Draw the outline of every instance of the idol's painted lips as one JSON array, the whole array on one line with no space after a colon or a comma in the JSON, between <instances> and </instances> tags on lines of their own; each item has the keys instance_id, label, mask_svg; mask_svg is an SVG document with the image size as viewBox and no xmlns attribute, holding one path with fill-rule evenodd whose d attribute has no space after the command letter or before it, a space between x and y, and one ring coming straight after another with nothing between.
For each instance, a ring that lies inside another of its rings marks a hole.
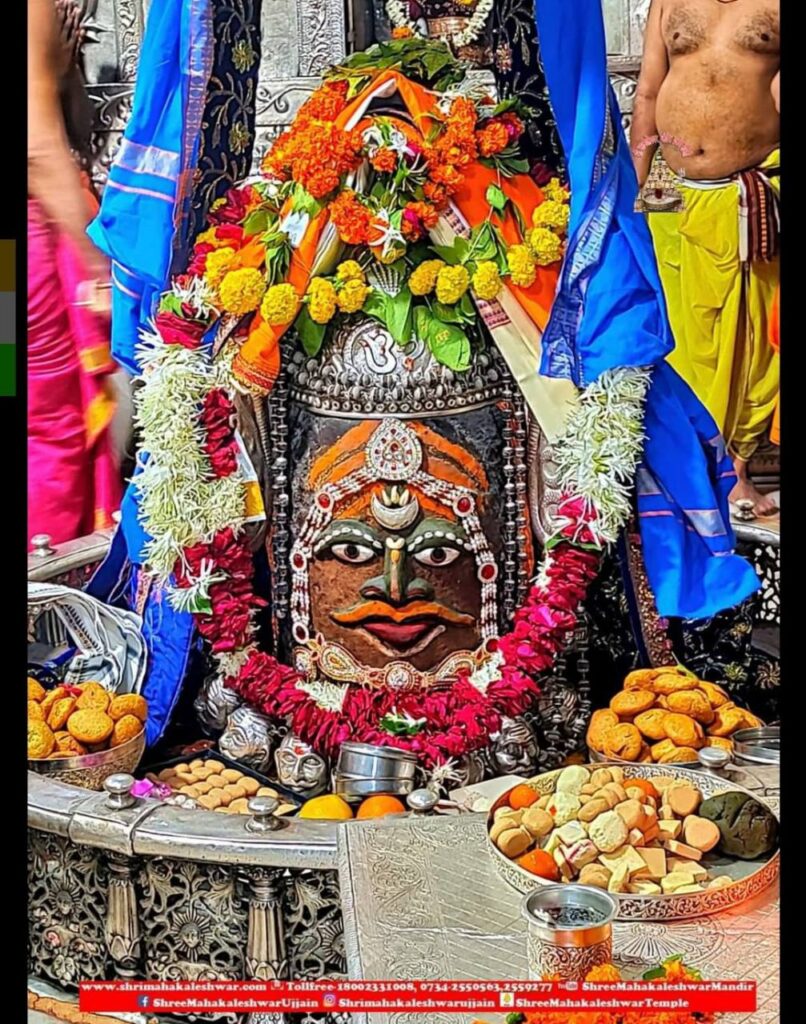
<instances>
[{"instance_id":1,"label":"idol's painted lips","mask_svg":"<svg viewBox=\"0 0 806 1024\"><path fill-rule=\"evenodd\" d=\"M362 628L382 642L398 648L403 648L415 643L440 624L473 626L475 622L473 616L453 610L436 602L414 601L398 609L381 601L367 601L347 610L331 612L332 619L340 625Z\"/></svg>"}]
</instances>

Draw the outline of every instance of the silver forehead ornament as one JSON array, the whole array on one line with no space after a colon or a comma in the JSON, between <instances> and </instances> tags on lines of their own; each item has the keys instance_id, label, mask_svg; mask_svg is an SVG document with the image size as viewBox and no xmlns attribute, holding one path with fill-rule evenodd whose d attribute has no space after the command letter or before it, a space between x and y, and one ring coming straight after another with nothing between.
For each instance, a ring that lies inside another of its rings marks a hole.
<instances>
[{"instance_id":1,"label":"silver forehead ornament","mask_svg":"<svg viewBox=\"0 0 806 1024\"><path fill-rule=\"evenodd\" d=\"M277 777L280 784L293 791L312 796L326 788L328 781L328 765L324 758L317 754L309 744L292 734L287 734L274 754Z\"/></svg>"},{"instance_id":2,"label":"silver forehead ornament","mask_svg":"<svg viewBox=\"0 0 806 1024\"><path fill-rule=\"evenodd\" d=\"M272 739L275 734L275 727L269 718L246 706L238 708L229 715L224 731L219 738L218 747L227 756L263 773L269 768L271 760Z\"/></svg>"}]
</instances>

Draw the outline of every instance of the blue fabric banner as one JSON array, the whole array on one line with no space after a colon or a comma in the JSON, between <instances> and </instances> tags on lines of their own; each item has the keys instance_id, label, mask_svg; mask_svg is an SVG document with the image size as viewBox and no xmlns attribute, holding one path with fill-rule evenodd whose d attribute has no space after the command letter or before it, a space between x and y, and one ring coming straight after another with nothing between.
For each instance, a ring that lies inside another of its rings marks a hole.
<instances>
[{"instance_id":1,"label":"blue fabric banner","mask_svg":"<svg viewBox=\"0 0 806 1024\"><path fill-rule=\"evenodd\" d=\"M761 586L748 562L734 554L727 498L734 476L714 421L681 378L664 361L674 345L651 239L643 214L633 211L638 185L608 73L601 0L536 0L536 21L549 94L566 157L571 197L568 247L551 316L543 338L544 353L541 371L548 375L569 377L582 388L607 370L621 366L654 366L653 379L646 404L644 460L639 473L638 504L646 571L662 616L701 620L739 603Z\"/></svg>"}]
</instances>

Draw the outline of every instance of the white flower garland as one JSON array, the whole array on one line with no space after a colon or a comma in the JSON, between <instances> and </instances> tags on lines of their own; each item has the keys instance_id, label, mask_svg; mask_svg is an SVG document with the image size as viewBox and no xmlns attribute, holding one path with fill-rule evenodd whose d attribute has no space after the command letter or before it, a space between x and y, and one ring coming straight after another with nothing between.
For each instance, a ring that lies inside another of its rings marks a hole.
<instances>
[{"instance_id":1,"label":"white flower garland","mask_svg":"<svg viewBox=\"0 0 806 1024\"><path fill-rule=\"evenodd\" d=\"M464 47L474 42L482 32L494 4L494 0L479 0L471 17L463 30L449 37L440 37L443 41L452 43L455 47ZM415 34L422 35L418 24L409 17L407 0L387 0L386 7L387 14L394 26L398 28L410 28Z\"/></svg>"},{"instance_id":2,"label":"white flower garland","mask_svg":"<svg viewBox=\"0 0 806 1024\"><path fill-rule=\"evenodd\" d=\"M198 542L208 542L220 530L230 526L237 531L243 525L245 512L243 480L240 471L220 479L211 474L198 412L207 393L217 387L230 388L230 367L226 360L211 361L206 348L190 349L164 342L157 329L142 335L138 351L139 362L144 368L140 381L144 385L135 392L135 420L142 433L142 451L147 455L133 481L140 495L140 522L151 538L144 551L145 563L160 583L166 586L178 562L184 563L184 549ZM182 607L206 597L216 577L207 566L188 591L168 588L172 602Z\"/></svg>"},{"instance_id":3,"label":"white flower garland","mask_svg":"<svg viewBox=\"0 0 806 1024\"><path fill-rule=\"evenodd\" d=\"M563 495L582 498L589 513L595 514L595 528L604 543L614 543L632 512L632 495L636 471L643 449L643 407L651 379L651 370L646 368L620 367L603 373L597 380L582 391L564 432L555 444L554 456L558 469L560 490Z\"/></svg>"}]
</instances>

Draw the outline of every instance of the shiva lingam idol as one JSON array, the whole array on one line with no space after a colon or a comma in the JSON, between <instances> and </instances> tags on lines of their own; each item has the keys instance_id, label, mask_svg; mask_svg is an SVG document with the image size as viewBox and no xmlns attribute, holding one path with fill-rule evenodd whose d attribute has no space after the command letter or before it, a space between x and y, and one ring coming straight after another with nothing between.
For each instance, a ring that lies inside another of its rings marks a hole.
<instances>
[{"instance_id":1,"label":"shiva lingam idol","mask_svg":"<svg viewBox=\"0 0 806 1024\"><path fill-rule=\"evenodd\" d=\"M286 522L275 516L270 544L277 579L272 611L283 654L313 682L407 691L438 686L463 671L474 673L490 661L495 642L520 602L534 567L534 548L527 497L526 414L522 399L494 347L477 353L472 369L460 375L439 364L418 340L401 347L379 322L361 316L338 331L314 363L298 351L286 354L287 380L279 382L269 399L272 424L285 417L287 430L271 432L274 502L287 485L290 509Z\"/></svg>"}]
</instances>

